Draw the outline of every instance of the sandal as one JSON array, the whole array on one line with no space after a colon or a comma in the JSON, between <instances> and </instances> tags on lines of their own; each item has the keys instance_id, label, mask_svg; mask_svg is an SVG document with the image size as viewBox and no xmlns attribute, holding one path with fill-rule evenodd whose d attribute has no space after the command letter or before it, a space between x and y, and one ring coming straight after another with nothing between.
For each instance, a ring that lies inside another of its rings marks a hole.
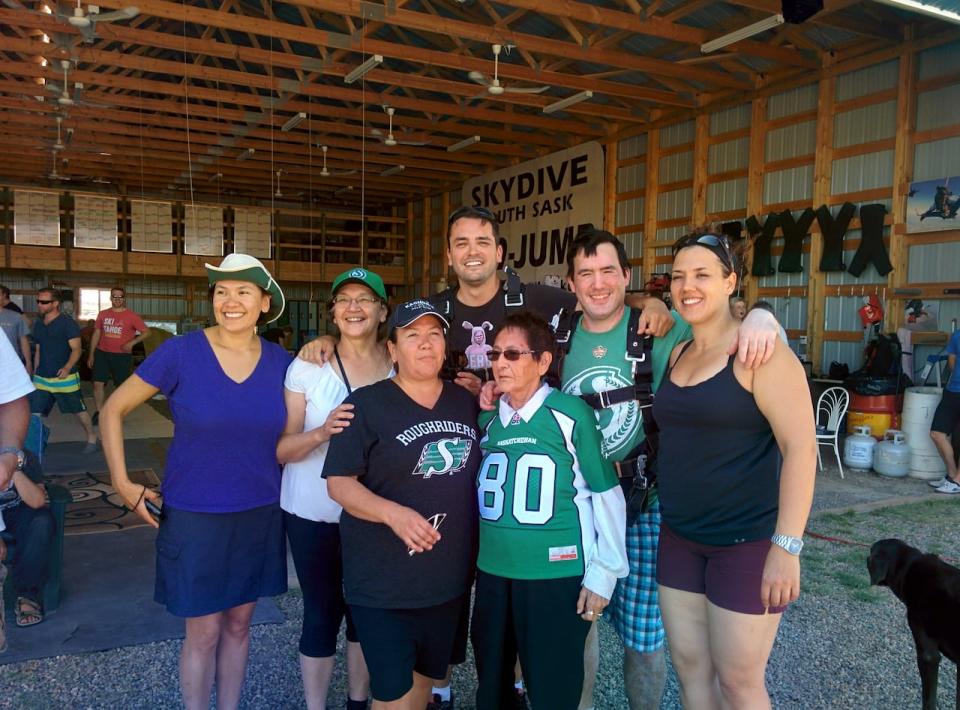
<instances>
[{"instance_id":1,"label":"sandal","mask_svg":"<svg viewBox=\"0 0 960 710\"><path fill-rule=\"evenodd\" d=\"M26 597L18 597L16 601L16 623L18 627L26 627L38 624L43 621L43 613L41 605L38 602Z\"/></svg>"}]
</instances>

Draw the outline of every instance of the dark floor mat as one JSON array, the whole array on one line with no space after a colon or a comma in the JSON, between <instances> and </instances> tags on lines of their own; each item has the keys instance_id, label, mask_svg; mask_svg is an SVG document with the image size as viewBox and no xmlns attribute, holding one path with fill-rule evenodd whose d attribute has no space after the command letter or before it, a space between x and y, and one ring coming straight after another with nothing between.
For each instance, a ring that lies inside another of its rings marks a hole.
<instances>
[{"instance_id":1,"label":"dark floor mat","mask_svg":"<svg viewBox=\"0 0 960 710\"><path fill-rule=\"evenodd\" d=\"M65 538L63 583L60 607L40 624L26 628L17 628L12 614L7 610L7 630L8 650L0 656L0 664L53 656L98 651L184 637L184 621L167 613L163 607L153 601L155 529L143 527L124 531L98 535L72 535ZM264 599L258 603L253 624L282 622L284 617L272 600Z\"/></svg>"}]
</instances>

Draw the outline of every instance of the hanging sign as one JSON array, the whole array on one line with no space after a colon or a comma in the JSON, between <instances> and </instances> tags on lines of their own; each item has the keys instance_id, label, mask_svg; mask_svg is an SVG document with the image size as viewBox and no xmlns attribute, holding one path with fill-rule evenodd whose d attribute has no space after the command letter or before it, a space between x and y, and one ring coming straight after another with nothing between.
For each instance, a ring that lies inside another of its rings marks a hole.
<instances>
[{"instance_id":1,"label":"hanging sign","mask_svg":"<svg viewBox=\"0 0 960 710\"><path fill-rule=\"evenodd\" d=\"M603 226L604 198L604 151L598 142L590 142L469 180L463 186L462 197L463 204L484 206L497 214L507 264L519 272L525 282L543 282L548 276L566 276L566 252L581 225L592 224L599 228Z\"/></svg>"}]
</instances>

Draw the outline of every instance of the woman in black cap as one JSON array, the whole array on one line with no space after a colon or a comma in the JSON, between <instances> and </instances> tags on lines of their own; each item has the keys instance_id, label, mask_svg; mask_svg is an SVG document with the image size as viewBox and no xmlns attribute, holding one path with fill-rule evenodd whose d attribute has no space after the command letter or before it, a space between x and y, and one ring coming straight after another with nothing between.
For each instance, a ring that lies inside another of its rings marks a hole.
<instances>
[{"instance_id":1,"label":"woman in black cap","mask_svg":"<svg viewBox=\"0 0 960 710\"><path fill-rule=\"evenodd\" d=\"M418 300L399 305L389 321L388 347L397 375L354 392L345 402L354 406L351 424L331 440L323 470L331 497L344 507L340 523L343 554L345 593L370 673L373 701L418 710L426 706L432 681L445 677L464 597L468 594L474 571L478 520L475 479L480 458L476 426L479 405L465 389L438 377L444 360L446 320L428 301Z\"/></svg>"},{"instance_id":2,"label":"woman in black cap","mask_svg":"<svg viewBox=\"0 0 960 710\"><path fill-rule=\"evenodd\" d=\"M275 450L286 420L282 383L291 358L283 349L256 336L256 325L276 320L284 308L284 297L277 283L260 261L246 254L231 254L217 267L207 264L214 326L165 341L107 401L100 416L101 435L113 486L122 500L147 523L158 528L155 600L186 620L186 635L180 659L180 682L185 707L207 709L215 679L218 708L230 708L239 705L249 650L249 624L258 598L286 592L286 558L280 505L280 472ZM160 391L168 398L175 427L162 485L163 507L158 521L152 513L161 503L158 493L130 480L125 463L122 424L125 416Z\"/></svg>"},{"instance_id":3,"label":"woman in black cap","mask_svg":"<svg viewBox=\"0 0 960 710\"><path fill-rule=\"evenodd\" d=\"M330 498L322 472L330 441L351 424L353 405L342 402L355 390L393 375L392 362L381 334L388 315L387 296L381 276L364 268L353 268L335 277L328 311L340 335L332 360L323 366L295 358L286 372L284 395L287 407L287 427L277 446L277 457L284 466L280 500L292 556L303 595L303 625L298 648L307 710L321 709L326 706L327 693L333 671L339 630L346 615L348 693L347 710L364 710L369 692L369 678L352 619L345 608L339 527L341 506Z\"/></svg>"}]
</instances>

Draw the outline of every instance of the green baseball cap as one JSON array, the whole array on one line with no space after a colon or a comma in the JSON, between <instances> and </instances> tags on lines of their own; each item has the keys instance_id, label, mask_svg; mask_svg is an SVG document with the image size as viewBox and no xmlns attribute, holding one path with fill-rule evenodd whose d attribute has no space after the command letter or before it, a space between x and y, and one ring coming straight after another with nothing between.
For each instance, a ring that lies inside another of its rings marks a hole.
<instances>
[{"instance_id":1,"label":"green baseball cap","mask_svg":"<svg viewBox=\"0 0 960 710\"><path fill-rule=\"evenodd\" d=\"M376 273L363 268L353 268L338 275L333 281L331 291L331 296L335 295L339 288L348 283L358 283L366 286L372 290L375 294L385 302L388 300L384 284L382 278Z\"/></svg>"}]
</instances>

